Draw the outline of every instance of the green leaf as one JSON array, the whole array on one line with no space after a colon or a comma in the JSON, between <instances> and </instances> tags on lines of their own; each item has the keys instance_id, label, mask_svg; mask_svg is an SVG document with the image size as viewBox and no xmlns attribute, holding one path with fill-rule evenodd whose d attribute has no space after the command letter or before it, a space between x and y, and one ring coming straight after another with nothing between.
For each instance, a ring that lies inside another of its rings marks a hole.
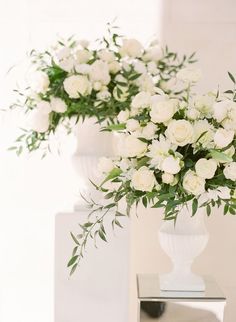
<instances>
[{"instance_id":1,"label":"green leaf","mask_svg":"<svg viewBox=\"0 0 236 322\"><path fill-rule=\"evenodd\" d=\"M67 266L68 267L72 266L77 260L79 256L80 255L76 255L72 257L68 263Z\"/></svg>"},{"instance_id":2,"label":"green leaf","mask_svg":"<svg viewBox=\"0 0 236 322\"><path fill-rule=\"evenodd\" d=\"M142 158L138 160L137 165L137 169L141 168L142 166L146 165L149 159L148 157L142 157Z\"/></svg>"},{"instance_id":3,"label":"green leaf","mask_svg":"<svg viewBox=\"0 0 236 322\"><path fill-rule=\"evenodd\" d=\"M211 157L217 161L222 162L231 162L233 159L224 153L217 150L210 150L210 153Z\"/></svg>"},{"instance_id":4,"label":"green leaf","mask_svg":"<svg viewBox=\"0 0 236 322\"><path fill-rule=\"evenodd\" d=\"M124 130L126 127L125 123L120 123L118 124L112 124L105 127L104 130L109 130L113 131L113 130L115 131Z\"/></svg>"},{"instance_id":5,"label":"green leaf","mask_svg":"<svg viewBox=\"0 0 236 322\"><path fill-rule=\"evenodd\" d=\"M234 76L229 72L228 71L228 75L234 84L236 83Z\"/></svg>"},{"instance_id":6,"label":"green leaf","mask_svg":"<svg viewBox=\"0 0 236 322\"><path fill-rule=\"evenodd\" d=\"M101 228L98 233L100 238L104 241L107 242L104 232L103 232Z\"/></svg>"},{"instance_id":7,"label":"green leaf","mask_svg":"<svg viewBox=\"0 0 236 322\"><path fill-rule=\"evenodd\" d=\"M118 227L123 228L123 227L117 219L115 219L115 223Z\"/></svg>"},{"instance_id":8,"label":"green leaf","mask_svg":"<svg viewBox=\"0 0 236 322\"><path fill-rule=\"evenodd\" d=\"M70 232L72 238L77 245L80 245L79 242L72 232Z\"/></svg>"},{"instance_id":9,"label":"green leaf","mask_svg":"<svg viewBox=\"0 0 236 322\"><path fill-rule=\"evenodd\" d=\"M196 213L198 208L198 201L195 197L195 199L193 199L192 206L192 215L193 217Z\"/></svg>"},{"instance_id":10,"label":"green leaf","mask_svg":"<svg viewBox=\"0 0 236 322\"><path fill-rule=\"evenodd\" d=\"M112 169L105 179L103 181L100 186L100 187L105 183L108 181L113 179L119 176L122 172L122 170L118 168L113 168L115 169Z\"/></svg>"},{"instance_id":11,"label":"green leaf","mask_svg":"<svg viewBox=\"0 0 236 322\"><path fill-rule=\"evenodd\" d=\"M206 206L206 211L208 216L210 216L211 212L211 208L209 204Z\"/></svg>"},{"instance_id":12,"label":"green leaf","mask_svg":"<svg viewBox=\"0 0 236 322\"><path fill-rule=\"evenodd\" d=\"M74 273L78 265L78 263L75 263L71 269L70 274L70 276Z\"/></svg>"},{"instance_id":13,"label":"green leaf","mask_svg":"<svg viewBox=\"0 0 236 322\"><path fill-rule=\"evenodd\" d=\"M226 215L228 211L229 207L229 205L227 204L225 204L224 209L224 215Z\"/></svg>"}]
</instances>

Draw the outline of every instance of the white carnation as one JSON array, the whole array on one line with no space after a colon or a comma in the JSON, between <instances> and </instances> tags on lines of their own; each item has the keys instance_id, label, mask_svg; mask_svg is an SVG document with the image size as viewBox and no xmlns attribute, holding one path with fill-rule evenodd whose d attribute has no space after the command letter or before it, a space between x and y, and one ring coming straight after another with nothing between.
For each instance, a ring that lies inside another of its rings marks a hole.
<instances>
[{"instance_id":1,"label":"white carnation","mask_svg":"<svg viewBox=\"0 0 236 322\"><path fill-rule=\"evenodd\" d=\"M123 44L120 49L120 54L123 56L128 56L134 58L140 57L142 54L143 48L141 44L138 40L134 39L124 39L123 42Z\"/></svg>"},{"instance_id":2,"label":"white carnation","mask_svg":"<svg viewBox=\"0 0 236 322\"><path fill-rule=\"evenodd\" d=\"M148 168L144 166L139 169L135 171L134 172L132 176L131 183L134 189L146 192L151 192L153 189L156 182L155 175L154 177L154 172L148 169Z\"/></svg>"},{"instance_id":3,"label":"white carnation","mask_svg":"<svg viewBox=\"0 0 236 322\"><path fill-rule=\"evenodd\" d=\"M219 128L216 132L214 136L214 141L216 145L216 147L221 149L227 146L233 141L234 135L234 131L232 130L228 130L221 128Z\"/></svg>"},{"instance_id":4,"label":"white carnation","mask_svg":"<svg viewBox=\"0 0 236 322\"><path fill-rule=\"evenodd\" d=\"M67 105L66 104L61 98L55 97L51 97L50 101L51 105L51 109L56 112L60 113L64 113L67 109Z\"/></svg>"},{"instance_id":5,"label":"white carnation","mask_svg":"<svg viewBox=\"0 0 236 322\"><path fill-rule=\"evenodd\" d=\"M92 82L99 82L105 85L109 84L110 80L109 69L108 63L101 60L96 60L91 66L89 75Z\"/></svg>"},{"instance_id":6,"label":"white carnation","mask_svg":"<svg viewBox=\"0 0 236 322\"><path fill-rule=\"evenodd\" d=\"M188 170L184 176L183 181L183 188L189 193L197 196L205 192L205 179L202 178L197 175L194 171L190 170Z\"/></svg>"},{"instance_id":7,"label":"white carnation","mask_svg":"<svg viewBox=\"0 0 236 322\"><path fill-rule=\"evenodd\" d=\"M50 82L48 76L45 72L39 71L37 71L30 75L30 86L33 91L37 93L46 93L47 90L50 84Z\"/></svg>"},{"instance_id":8,"label":"white carnation","mask_svg":"<svg viewBox=\"0 0 236 322\"><path fill-rule=\"evenodd\" d=\"M171 156L166 157L163 161L161 167L162 167L162 171L166 172L170 174L176 174L181 170L180 163L180 159L175 157L171 155Z\"/></svg>"},{"instance_id":9,"label":"white carnation","mask_svg":"<svg viewBox=\"0 0 236 322\"><path fill-rule=\"evenodd\" d=\"M214 177L217 167L217 163L215 160L211 159L208 160L204 158L200 158L195 165L195 169L198 176L205 179L210 179Z\"/></svg>"},{"instance_id":10,"label":"white carnation","mask_svg":"<svg viewBox=\"0 0 236 322\"><path fill-rule=\"evenodd\" d=\"M166 132L166 134L169 139L172 143L177 145L180 146L184 146L188 144L193 142L193 137L194 133L192 124L188 121L184 120L172 120L168 125Z\"/></svg>"},{"instance_id":11,"label":"white carnation","mask_svg":"<svg viewBox=\"0 0 236 322\"><path fill-rule=\"evenodd\" d=\"M64 83L64 88L70 98L78 98L81 96L79 95L85 96L89 95L91 92L92 88L91 84L86 76L80 75L72 75L65 79L63 85Z\"/></svg>"},{"instance_id":12,"label":"white carnation","mask_svg":"<svg viewBox=\"0 0 236 322\"><path fill-rule=\"evenodd\" d=\"M234 181L236 180L236 162L231 162L227 164L226 165L223 171L224 175L226 178L231 180Z\"/></svg>"}]
</instances>

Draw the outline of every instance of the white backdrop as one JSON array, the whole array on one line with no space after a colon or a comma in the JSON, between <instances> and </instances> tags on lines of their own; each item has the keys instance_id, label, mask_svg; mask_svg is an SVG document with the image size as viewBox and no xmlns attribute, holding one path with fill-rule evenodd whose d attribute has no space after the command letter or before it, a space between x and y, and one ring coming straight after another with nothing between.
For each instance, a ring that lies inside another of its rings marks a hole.
<instances>
[{"instance_id":1,"label":"white backdrop","mask_svg":"<svg viewBox=\"0 0 236 322\"><path fill-rule=\"evenodd\" d=\"M71 180L68 162L53 155L42 161L35 156L18 158L11 152L6 151L16 137L17 132L16 127L18 119L12 114L1 112L0 135L0 210L1 217L0 232L0 322L7 322L53 322L53 270L54 216L56 212L70 209L73 197L70 192ZM98 1L58 0L0 0L0 38L1 42L0 59L0 108L6 108L13 100L11 89L15 87L15 82L22 77L22 67L15 68L6 76L7 71L12 65L21 63L24 59L25 52L33 48L43 48L56 38L57 34L64 36L75 34L84 38L95 39L105 31L106 23L117 17L117 24L121 27L121 31L129 36L147 41L157 34L160 26L160 8L159 1L153 0L141 1L129 1L125 0L115 1L102 0Z\"/></svg>"}]
</instances>

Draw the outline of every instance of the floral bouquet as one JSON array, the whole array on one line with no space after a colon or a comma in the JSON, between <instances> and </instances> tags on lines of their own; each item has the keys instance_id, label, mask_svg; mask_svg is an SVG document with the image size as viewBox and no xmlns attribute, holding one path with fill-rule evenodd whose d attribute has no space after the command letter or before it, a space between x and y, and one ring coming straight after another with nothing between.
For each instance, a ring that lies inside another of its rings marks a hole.
<instances>
[{"instance_id":1,"label":"floral bouquet","mask_svg":"<svg viewBox=\"0 0 236 322\"><path fill-rule=\"evenodd\" d=\"M76 246L68 265L74 272L82 257L89 236L96 240L97 236L106 241L106 232L104 226L104 219L107 214L112 215L112 226L120 226L119 217L129 215L131 207L142 203L144 207L163 208L165 220L176 220L181 207L190 204L192 216L196 214L198 207L205 207L209 216L213 207L223 205L224 214L236 215L236 155L235 151L236 141L235 137L236 127L236 83L232 74L228 73L234 85L234 89L222 93L213 91L202 95L195 94L193 87L200 78L201 74L198 69L190 68L183 68L177 72L176 76L168 81L160 83L160 87L154 91L142 90L132 96L129 108L119 112L117 126L120 130L120 143L118 147L118 156L112 159L108 158L102 158L99 163L99 168L104 177L103 182L95 187L104 192L107 203L100 205L92 201L88 201L91 209L91 213L87 222L81 225L82 231L80 235L76 236L72 234ZM119 209L120 200L125 200L127 207L126 212L122 213Z\"/></svg>"},{"instance_id":2,"label":"floral bouquet","mask_svg":"<svg viewBox=\"0 0 236 322\"><path fill-rule=\"evenodd\" d=\"M30 54L32 65L25 90L15 90L19 95L16 103L11 107L20 107L26 114L26 126L24 126L24 133L18 137L15 144L12 148L18 155L25 149L31 151L42 148L47 152L50 148L50 138L61 125L69 132L79 120L88 117L95 117L99 123L104 123L112 129L114 121L120 112L129 109L133 97L143 91L154 95L161 85L167 88L171 86L172 79L180 69L194 62L194 55L179 59L176 53L170 52L167 47L163 48L154 40L145 48L137 39L129 39L122 37L116 33L116 28L109 25L108 35L92 44L85 40L76 40L72 37L66 40L61 40L44 52L37 53L34 49ZM119 123L115 128L120 127ZM68 121L73 118L73 122Z\"/></svg>"}]
</instances>

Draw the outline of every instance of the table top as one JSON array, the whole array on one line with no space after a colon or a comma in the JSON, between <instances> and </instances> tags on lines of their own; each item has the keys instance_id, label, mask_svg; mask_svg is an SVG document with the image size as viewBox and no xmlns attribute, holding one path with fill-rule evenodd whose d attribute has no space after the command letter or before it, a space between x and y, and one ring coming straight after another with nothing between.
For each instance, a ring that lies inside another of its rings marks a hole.
<instances>
[{"instance_id":1,"label":"table top","mask_svg":"<svg viewBox=\"0 0 236 322\"><path fill-rule=\"evenodd\" d=\"M198 300L209 301L207 300L216 301L225 301L226 299L223 293L213 278L209 276L203 276L205 283L207 289L203 292L198 292L200 291L195 292L177 291L164 291L160 290L159 275L157 274L137 274L137 283L138 299L143 301L158 300L174 300L172 299L189 301L194 300Z\"/></svg>"}]
</instances>

